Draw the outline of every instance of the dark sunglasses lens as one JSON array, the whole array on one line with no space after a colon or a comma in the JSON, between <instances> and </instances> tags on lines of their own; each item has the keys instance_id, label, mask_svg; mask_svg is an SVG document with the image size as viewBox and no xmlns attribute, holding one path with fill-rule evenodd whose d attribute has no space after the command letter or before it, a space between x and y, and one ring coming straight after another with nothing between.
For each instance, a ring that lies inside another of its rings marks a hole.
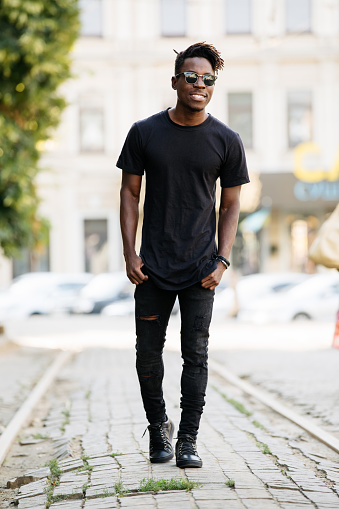
<instances>
[{"instance_id":1,"label":"dark sunglasses lens","mask_svg":"<svg viewBox=\"0 0 339 509\"><path fill-rule=\"evenodd\" d=\"M213 86L215 81L215 77L212 75L208 75L203 78L204 84L207 86Z\"/></svg>"},{"instance_id":2,"label":"dark sunglasses lens","mask_svg":"<svg viewBox=\"0 0 339 509\"><path fill-rule=\"evenodd\" d=\"M192 84L196 83L197 79L197 75L194 73L186 73L185 76L186 81L188 84Z\"/></svg>"}]
</instances>

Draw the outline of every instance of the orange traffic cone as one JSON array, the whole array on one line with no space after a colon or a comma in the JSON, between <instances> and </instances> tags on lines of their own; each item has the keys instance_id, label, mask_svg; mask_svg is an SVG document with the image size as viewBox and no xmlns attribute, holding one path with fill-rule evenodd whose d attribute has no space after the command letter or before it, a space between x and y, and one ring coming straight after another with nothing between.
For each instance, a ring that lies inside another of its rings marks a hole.
<instances>
[{"instance_id":1,"label":"orange traffic cone","mask_svg":"<svg viewBox=\"0 0 339 509\"><path fill-rule=\"evenodd\" d=\"M339 348L339 310L337 314L337 319L335 329L332 346L334 348Z\"/></svg>"}]
</instances>

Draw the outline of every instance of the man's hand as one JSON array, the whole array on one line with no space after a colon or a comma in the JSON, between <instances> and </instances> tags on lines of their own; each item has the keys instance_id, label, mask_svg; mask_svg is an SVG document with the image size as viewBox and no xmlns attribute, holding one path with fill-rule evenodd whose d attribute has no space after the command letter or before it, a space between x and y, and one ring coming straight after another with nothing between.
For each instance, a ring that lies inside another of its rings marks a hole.
<instances>
[{"instance_id":1,"label":"man's hand","mask_svg":"<svg viewBox=\"0 0 339 509\"><path fill-rule=\"evenodd\" d=\"M214 290L219 284L221 280L223 274L226 269L223 263L219 262L217 264L217 268L210 274L201 280L201 283L202 287L210 290Z\"/></svg>"},{"instance_id":2,"label":"man's hand","mask_svg":"<svg viewBox=\"0 0 339 509\"><path fill-rule=\"evenodd\" d=\"M126 272L129 279L133 284L137 285L141 284L148 279L148 276L143 273L141 269L143 265L142 259L136 254L126 257Z\"/></svg>"}]
</instances>

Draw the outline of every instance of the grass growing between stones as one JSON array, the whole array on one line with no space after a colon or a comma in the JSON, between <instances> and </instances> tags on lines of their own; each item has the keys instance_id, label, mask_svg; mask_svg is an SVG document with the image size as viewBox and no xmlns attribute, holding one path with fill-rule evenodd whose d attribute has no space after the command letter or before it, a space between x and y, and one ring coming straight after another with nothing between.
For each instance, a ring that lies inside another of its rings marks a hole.
<instances>
[{"instance_id":1,"label":"grass growing between stones","mask_svg":"<svg viewBox=\"0 0 339 509\"><path fill-rule=\"evenodd\" d=\"M62 411L62 413L64 416L64 420L61 425L60 427L60 431L65 432L65 428L70 422L70 410L68 409L66 409Z\"/></svg>"},{"instance_id":2,"label":"grass growing between stones","mask_svg":"<svg viewBox=\"0 0 339 509\"><path fill-rule=\"evenodd\" d=\"M92 472L93 468L93 466L92 466L88 463L88 459L90 459L90 457L85 455L82 455L81 458L83 462L83 467L79 467L77 470L77 472L82 472L86 471L90 474Z\"/></svg>"},{"instance_id":3,"label":"grass growing between stones","mask_svg":"<svg viewBox=\"0 0 339 509\"><path fill-rule=\"evenodd\" d=\"M231 479L229 479L225 484L230 487L233 488L235 487L235 481Z\"/></svg>"},{"instance_id":4,"label":"grass growing between stones","mask_svg":"<svg viewBox=\"0 0 339 509\"><path fill-rule=\"evenodd\" d=\"M138 489L130 490L124 488L122 481L115 483L114 488L114 492L105 489L101 496L101 498L114 496L118 496L122 497L129 494L133 493L154 492L176 490L182 490L189 491L194 488L201 486L201 483L190 481L186 479L179 479L171 478L170 480L164 479L159 479L145 478L140 481L140 485Z\"/></svg>"},{"instance_id":5,"label":"grass growing between stones","mask_svg":"<svg viewBox=\"0 0 339 509\"><path fill-rule=\"evenodd\" d=\"M262 442L256 440L256 444L259 449L260 449L263 454L268 454L272 455L271 451L270 450L268 445Z\"/></svg>"},{"instance_id":6,"label":"grass growing between stones","mask_svg":"<svg viewBox=\"0 0 339 509\"><path fill-rule=\"evenodd\" d=\"M158 479L156 480L151 478L147 479L143 478L140 482L139 492L154 491L152 492L175 490L183 490L188 491L196 487L202 486L201 484L196 482L190 481L186 479L179 479L171 478L170 480L162 479Z\"/></svg>"},{"instance_id":7,"label":"grass growing between stones","mask_svg":"<svg viewBox=\"0 0 339 509\"><path fill-rule=\"evenodd\" d=\"M116 482L114 485L115 494L121 496L123 496L130 492L129 491L123 487L123 485L122 481L118 481L120 482Z\"/></svg>"},{"instance_id":8,"label":"grass growing between stones","mask_svg":"<svg viewBox=\"0 0 339 509\"><path fill-rule=\"evenodd\" d=\"M253 419L252 424L259 429L264 430L266 430L265 426L261 424L261 423L256 420L254 420Z\"/></svg>"},{"instance_id":9,"label":"grass growing between stones","mask_svg":"<svg viewBox=\"0 0 339 509\"><path fill-rule=\"evenodd\" d=\"M41 440L39 439L44 440L48 439L51 437L47 434L37 433L33 435L33 438L36 440Z\"/></svg>"},{"instance_id":10,"label":"grass growing between stones","mask_svg":"<svg viewBox=\"0 0 339 509\"><path fill-rule=\"evenodd\" d=\"M54 488L60 484L60 478L62 471L58 463L57 459L52 459L47 465L50 469L50 474L47 478L47 486L45 489L45 493L47 497L46 508L49 508L53 503L57 501L53 494Z\"/></svg>"},{"instance_id":11,"label":"grass growing between stones","mask_svg":"<svg viewBox=\"0 0 339 509\"><path fill-rule=\"evenodd\" d=\"M245 406L240 402L232 398L230 398L225 394L219 390L216 386L212 386L213 389L217 392L230 404L240 412L245 415L247 416L251 416L252 414L253 413L248 410L247 410Z\"/></svg>"}]
</instances>

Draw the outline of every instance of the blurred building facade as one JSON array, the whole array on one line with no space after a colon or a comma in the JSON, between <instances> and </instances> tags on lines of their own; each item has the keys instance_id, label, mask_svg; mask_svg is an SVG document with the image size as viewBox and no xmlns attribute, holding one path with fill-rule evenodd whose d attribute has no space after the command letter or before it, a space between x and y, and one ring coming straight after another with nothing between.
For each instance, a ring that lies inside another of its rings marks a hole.
<instances>
[{"instance_id":1,"label":"blurred building facade","mask_svg":"<svg viewBox=\"0 0 339 509\"><path fill-rule=\"evenodd\" d=\"M211 113L240 133L246 149L251 181L242 191L240 228L232 255L233 266L244 274L261 271L308 270L306 253L314 232L339 200L339 0L79 0L81 8L82 34L74 49L74 78L62 87L69 104L55 137L46 144L41 164L46 170L39 175L39 186L42 203L41 211L51 222L50 243L45 253L25 253L23 259L0 264L8 278L30 270L75 271L101 272L123 269L123 261L119 227L119 190L121 175L115 164L128 130L133 122L174 105L176 98L171 86L175 55L173 49L180 51L196 41L210 41L220 50L225 61L225 69L220 73L213 98L208 108Z\"/></svg>"}]
</instances>

